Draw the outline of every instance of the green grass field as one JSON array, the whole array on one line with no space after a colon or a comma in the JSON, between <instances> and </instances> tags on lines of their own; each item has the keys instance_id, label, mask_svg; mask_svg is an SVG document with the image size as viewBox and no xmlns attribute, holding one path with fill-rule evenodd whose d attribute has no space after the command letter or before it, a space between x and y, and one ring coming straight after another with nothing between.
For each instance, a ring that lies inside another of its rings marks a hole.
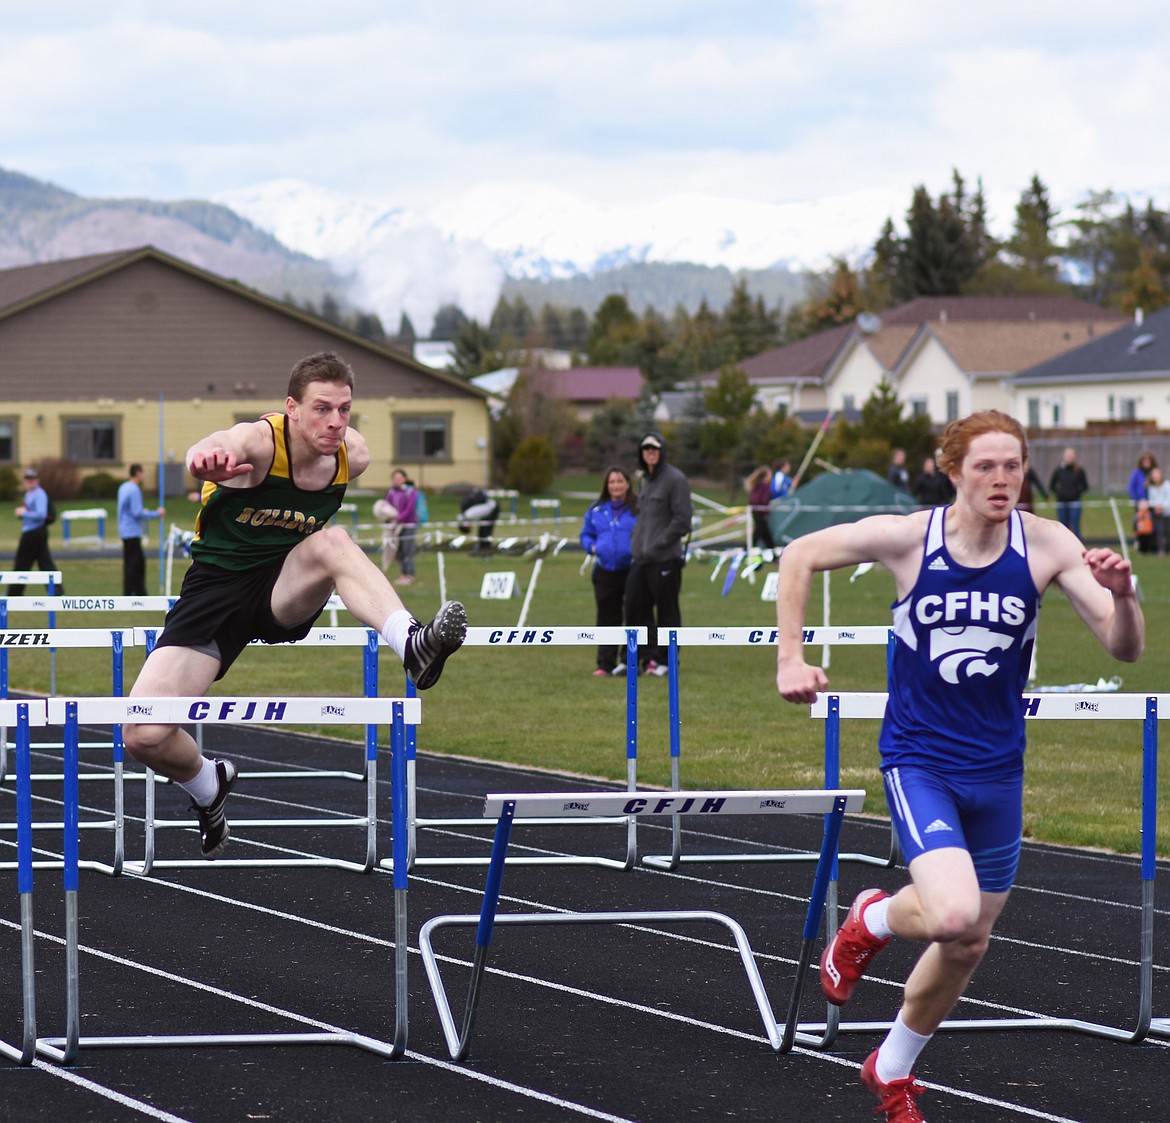
<instances>
[{"instance_id":1,"label":"green grass field","mask_svg":"<svg viewBox=\"0 0 1170 1123\"><path fill-rule=\"evenodd\" d=\"M440 686L425 695L419 749L551 769L625 783L625 679L595 679L593 649L557 647L543 650L467 648L449 662ZM775 694L773 649L693 648L683 651L681 678L682 779L686 786L720 788L821 786L822 727ZM1140 847L1141 729L1138 722L1039 722L1031 722L1025 813L1029 838L1134 853ZM1170 620L1170 558L1136 557L1147 622L1147 653L1137 665L1117 664L1100 648L1057 592L1049 592L1042 612L1037 663L1039 684L1055 685L1121 676L1125 692L1156 692L1165 686L1162 640ZM272 647L247 650L216 691L223 694L360 695L361 657L359 649L314 650ZM444 554L445 590L440 589L438 554L430 550L420 555L417 583L406 592L407 605L422 618L435 611L442 594L465 600L473 626L516 625L523 600L480 600L484 572L515 571L521 592L527 592L535 560L512 556L481 560L459 551ZM699 558L685 570L682 607L684 623L698 626L772 625L775 606L760 599L764 573L752 584L739 580L727 597L722 596L723 573L712 583L712 561ZM528 625L573 626L593 624L591 582L580 573L581 553L565 551L543 564L527 615ZM667 679L640 679L638 777L646 785L667 785L669 778ZM832 623L888 625L893 583L877 569L853 583L847 570L831 575ZM875 722L847 722L843 730L842 783L868 789L867 811L884 814L877 763ZM109 652L65 649L56 653L57 693L107 694L110 687ZM833 648L829 673L834 689L884 690L884 652L880 648ZM59 558L69 594L110 594L120 592L120 553L109 548L101 559ZM49 655L43 652L11 652L10 692L48 692L50 683ZM1086 511L1085 537L1110 538L1113 518L1106 507ZM574 541L584 500L565 499L560 532ZM76 613L57 617L61 627L110 627L108 615ZM382 657L382 693L398 692L403 682L397 661ZM1158 819L1160 855L1170 855L1170 813L1163 806ZM455 501L437 497L431 501L432 521L453 518ZM44 616L18 613L8 627L43 627ZM596 493L597 478L569 480L565 491ZM138 648L125 655L128 685L142 662ZM158 587L157 555L148 550L150 588ZM808 624L823 623L819 592L809 612ZM14 548L15 534L0 536L0 552ZM522 503L518 533L524 533L527 507ZM183 563L176 566L173 587L178 588ZM184 525L174 503L168 513ZM157 622L146 614L132 624Z\"/></svg>"}]
</instances>

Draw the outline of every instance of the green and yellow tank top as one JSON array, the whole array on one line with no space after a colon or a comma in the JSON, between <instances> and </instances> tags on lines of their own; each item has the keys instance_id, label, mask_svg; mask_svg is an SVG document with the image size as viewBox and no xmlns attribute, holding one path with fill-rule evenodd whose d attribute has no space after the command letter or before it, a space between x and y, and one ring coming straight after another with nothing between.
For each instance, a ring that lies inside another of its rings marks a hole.
<instances>
[{"instance_id":1,"label":"green and yellow tank top","mask_svg":"<svg viewBox=\"0 0 1170 1123\"><path fill-rule=\"evenodd\" d=\"M288 447L288 417L275 412L262 418L273 429L274 457L265 479L249 489L204 482L191 553L197 561L237 572L257 568L279 561L305 536L323 528L340 507L350 475L346 445L340 447L333 482L317 492L300 489L292 479Z\"/></svg>"}]
</instances>

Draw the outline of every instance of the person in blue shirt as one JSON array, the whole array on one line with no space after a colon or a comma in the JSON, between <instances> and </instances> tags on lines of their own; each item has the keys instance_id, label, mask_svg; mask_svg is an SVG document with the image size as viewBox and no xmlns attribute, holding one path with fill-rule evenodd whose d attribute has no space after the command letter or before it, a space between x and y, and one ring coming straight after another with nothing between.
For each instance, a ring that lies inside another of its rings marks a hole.
<instances>
[{"instance_id":1,"label":"person in blue shirt","mask_svg":"<svg viewBox=\"0 0 1170 1123\"><path fill-rule=\"evenodd\" d=\"M123 570L123 596L147 596L145 555L142 547L143 523L148 520L161 519L165 514L165 508L145 510L141 485L145 471L140 463L132 463L129 469L129 478L120 485L117 495L117 516L119 535L122 542Z\"/></svg>"},{"instance_id":2,"label":"person in blue shirt","mask_svg":"<svg viewBox=\"0 0 1170 1123\"><path fill-rule=\"evenodd\" d=\"M622 625L625 589L631 563L631 537L637 514L637 501L629 474L621 467L611 467L607 471L599 498L586 510L580 537L582 548L596 559L592 574L597 626L618 626ZM596 677L624 673L626 665L620 649L610 645L598 646Z\"/></svg>"},{"instance_id":3,"label":"person in blue shirt","mask_svg":"<svg viewBox=\"0 0 1170 1123\"><path fill-rule=\"evenodd\" d=\"M864 1062L860 1080L880 1101L875 1114L906 1123L923 1120L915 1101L924 1089L911 1073L918 1056L964 992L985 953L1014 881L1021 846L1025 734L1022 700L1034 641L1040 597L1054 584L1112 658L1134 662L1144 649L1144 624L1128 559L1107 548L1087 549L1062 523L1017 510L1028 463L1027 434L1015 419L992 409L950 423L943 434L939 465L957 488L954 503L903 515L878 515L801 536L785 549L779 564L777 689L786 701L807 705L830 686L826 671L804 659L802 628L814 573L873 561L881 563L894 578L894 651L889 662L888 702L878 742L886 797L911 880L891 894L874 887L859 894L821 960L821 988L834 1006L846 1003L870 962L896 936L925 945L904 987L901 1008L884 1042Z\"/></svg>"},{"instance_id":4,"label":"person in blue shirt","mask_svg":"<svg viewBox=\"0 0 1170 1123\"><path fill-rule=\"evenodd\" d=\"M56 567L48 543L48 496L40 483L38 469L29 466L23 473L22 484L25 493L23 502L16 508L15 515L21 519L22 529L12 569L18 572L30 571L34 564L42 571L54 571ZM20 595L27 591L25 586L10 587L10 595ZM56 588L54 592L60 595L61 589Z\"/></svg>"}]
</instances>

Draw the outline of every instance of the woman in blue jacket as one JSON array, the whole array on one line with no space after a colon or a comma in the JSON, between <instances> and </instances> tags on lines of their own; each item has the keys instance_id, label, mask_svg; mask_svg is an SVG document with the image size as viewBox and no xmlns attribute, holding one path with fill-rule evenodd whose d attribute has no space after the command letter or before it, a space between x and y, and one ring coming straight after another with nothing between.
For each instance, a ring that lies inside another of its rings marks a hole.
<instances>
[{"instance_id":1,"label":"woman in blue jacket","mask_svg":"<svg viewBox=\"0 0 1170 1123\"><path fill-rule=\"evenodd\" d=\"M586 511L580 536L580 542L584 550L596 558L592 574L598 626L621 626L623 617L624 592L631 559L631 536L637 512L637 502L630 475L622 468L612 467L607 470L600 496ZM607 645L598 647L596 677L622 673L625 669L625 660L619 656L623 649Z\"/></svg>"}]
</instances>

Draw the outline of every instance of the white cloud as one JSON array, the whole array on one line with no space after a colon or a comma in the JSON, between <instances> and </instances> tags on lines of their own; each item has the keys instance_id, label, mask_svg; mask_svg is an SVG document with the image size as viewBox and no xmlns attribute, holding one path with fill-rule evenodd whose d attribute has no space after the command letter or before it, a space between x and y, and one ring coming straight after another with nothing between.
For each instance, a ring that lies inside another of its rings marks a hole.
<instances>
[{"instance_id":1,"label":"white cloud","mask_svg":"<svg viewBox=\"0 0 1170 1123\"><path fill-rule=\"evenodd\" d=\"M1037 173L1067 207L1091 189L1147 192L1170 204L1170 169L1158 139L1157 113L1170 94L1170 31L1161 0L1125 0L1102 12L1056 0L989 0L961 7L930 0L734 0L713 6L703 0L454 2L335 0L325 7L296 0L152 2L115 0L105 3L1 4L0 84L20 95L0 101L0 151L4 165L88 195L207 196L289 176L352 195L424 208L486 180L524 179L561 187L605 204L644 204L687 190L761 202L796 203L885 192L898 218L916 184L943 191L955 167L972 183L979 176L1010 224L1011 202Z\"/></svg>"}]
</instances>

